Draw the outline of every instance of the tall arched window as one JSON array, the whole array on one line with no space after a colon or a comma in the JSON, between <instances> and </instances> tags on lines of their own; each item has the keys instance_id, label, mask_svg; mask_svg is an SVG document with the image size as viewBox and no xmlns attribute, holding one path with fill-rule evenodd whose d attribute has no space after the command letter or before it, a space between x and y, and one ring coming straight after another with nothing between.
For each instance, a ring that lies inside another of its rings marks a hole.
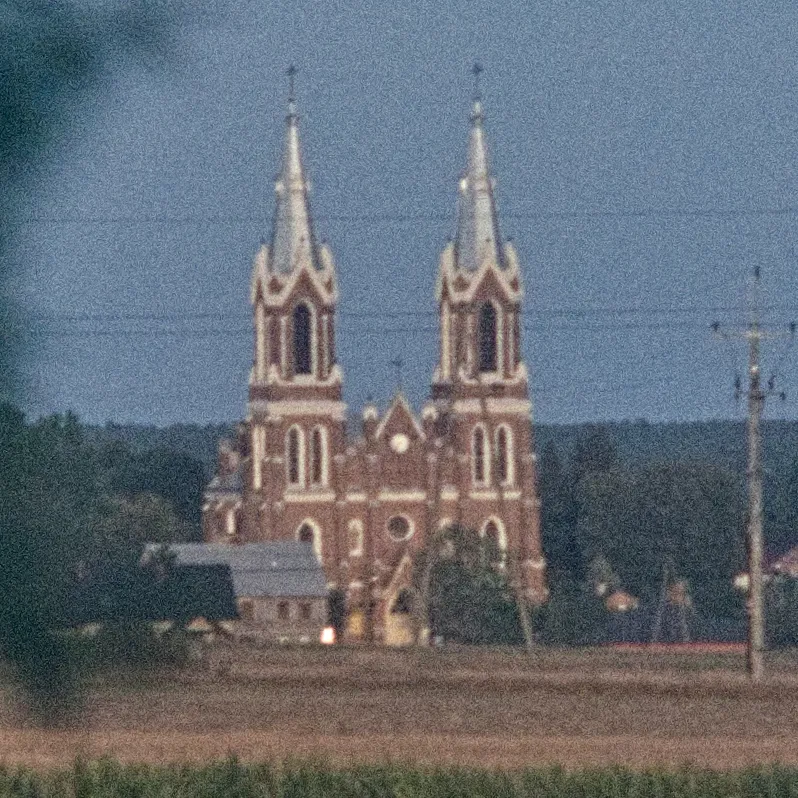
<instances>
[{"instance_id":1,"label":"tall arched window","mask_svg":"<svg viewBox=\"0 0 798 798\"><path fill-rule=\"evenodd\" d=\"M473 482L477 484L484 484L488 482L487 456L488 457L486 436L484 427L480 425L474 428L472 439L472 450Z\"/></svg>"},{"instance_id":2,"label":"tall arched window","mask_svg":"<svg viewBox=\"0 0 798 798\"><path fill-rule=\"evenodd\" d=\"M478 325L478 344L479 372L497 372L498 356L497 315L496 307L490 302L484 302L480 307Z\"/></svg>"},{"instance_id":3,"label":"tall arched window","mask_svg":"<svg viewBox=\"0 0 798 798\"><path fill-rule=\"evenodd\" d=\"M299 542L311 544L316 558L321 561L322 550L321 549L321 531L312 520L305 520L299 527L296 534Z\"/></svg>"},{"instance_id":4,"label":"tall arched window","mask_svg":"<svg viewBox=\"0 0 798 798\"><path fill-rule=\"evenodd\" d=\"M288 483L295 486L303 484L304 468L304 451L302 431L298 427L294 426L288 430L286 444L286 462Z\"/></svg>"},{"instance_id":5,"label":"tall arched window","mask_svg":"<svg viewBox=\"0 0 798 798\"><path fill-rule=\"evenodd\" d=\"M502 484L511 484L513 481L513 465L512 440L510 431L506 426L502 425L497 428L495 435L496 461L497 479Z\"/></svg>"},{"instance_id":6,"label":"tall arched window","mask_svg":"<svg viewBox=\"0 0 798 798\"><path fill-rule=\"evenodd\" d=\"M326 430L321 427L316 427L311 431L310 444L310 483L317 486L326 484Z\"/></svg>"},{"instance_id":7,"label":"tall arched window","mask_svg":"<svg viewBox=\"0 0 798 798\"><path fill-rule=\"evenodd\" d=\"M501 525L495 519L490 519L484 525L482 531L482 535L486 541L488 558L490 564L503 564L506 556L506 535Z\"/></svg>"},{"instance_id":8,"label":"tall arched window","mask_svg":"<svg viewBox=\"0 0 798 798\"><path fill-rule=\"evenodd\" d=\"M312 314L307 304L298 304L295 309L293 315L294 372L299 375L312 374Z\"/></svg>"}]
</instances>

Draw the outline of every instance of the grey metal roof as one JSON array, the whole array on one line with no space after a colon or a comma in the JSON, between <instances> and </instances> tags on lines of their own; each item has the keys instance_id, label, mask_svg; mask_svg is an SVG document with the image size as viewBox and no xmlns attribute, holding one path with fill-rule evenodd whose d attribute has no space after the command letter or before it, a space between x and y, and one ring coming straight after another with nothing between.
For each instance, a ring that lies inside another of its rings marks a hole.
<instances>
[{"instance_id":1,"label":"grey metal roof","mask_svg":"<svg viewBox=\"0 0 798 798\"><path fill-rule=\"evenodd\" d=\"M170 545L169 549L174 552L180 565L201 565L224 564L230 567L236 597L327 597L327 588L325 574L313 551L311 544L294 541L272 541L263 543L229 544L184 543ZM157 544L148 544L147 551L157 549Z\"/></svg>"}]
</instances>

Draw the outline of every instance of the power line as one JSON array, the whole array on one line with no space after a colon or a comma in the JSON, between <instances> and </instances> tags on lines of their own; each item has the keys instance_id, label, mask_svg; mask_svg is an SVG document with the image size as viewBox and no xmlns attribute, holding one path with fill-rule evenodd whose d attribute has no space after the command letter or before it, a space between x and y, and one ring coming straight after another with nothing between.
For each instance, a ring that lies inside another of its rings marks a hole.
<instances>
[{"instance_id":1,"label":"power line","mask_svg":"<svg viewBox=\"0 0 798 798\"><path fill-rule=\"evenodd\" d=\"M567 321L599 316L672 315L743 313L746 309L742 306L659 306L607 306L603 307L527 308L520 315L527 317L559 319ZM74 323L144 321L160 321L164 322L222 320L242 321L250 318L250 314L242 312L226 313L219 311L199 311L195 312L165 313L146 312L134 313L95 313L55 314L40 312L28 315L37 321ZM439 312L435 309L412 309L400 311L340 311L336 314L339 319L360 320L415 318L437 318ZM798 312L798 305L783 305L775 304L761 308L763 312Z\"/></svg>"},{"instance_id":2,"label":"power line","mask_svg":"<svg viewBox=\"0 0 798 798\"><path fill-rule=\"evenodd\" d=\"M593 219L671 219L675 218L694 219L717 219L724 220L798 215L798 206L743 208L638 208L614 210L588 210L582 211L562 210L503 212L501 217L510 220ZM187 215L175 216L160 214L145 216L122 215L72 216L32 216L17 220L17 224L26 226L39 225L45 226L74 225L114 225L125 226L170 224L178 226L209 225L266 224L271 216L265 212L257 215L204 216ZM318 222L352 223L389 223L452 222L452 214L443 212L427 213L384 212L380 213L318 214L314 216Z\"/></svg>"}]
</instances>

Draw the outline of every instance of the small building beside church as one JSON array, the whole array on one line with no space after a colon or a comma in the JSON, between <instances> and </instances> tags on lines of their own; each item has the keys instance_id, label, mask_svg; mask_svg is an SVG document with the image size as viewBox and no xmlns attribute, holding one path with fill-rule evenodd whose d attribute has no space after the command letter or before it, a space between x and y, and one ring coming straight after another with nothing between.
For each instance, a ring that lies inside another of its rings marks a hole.
<instances>
[{"instance_id":1,"label":"small building beside church","mask_svg":"<svg viewBox=\"0 0 798 798\"><path fill-rule=\"evenodd\" d=\"M271 237L255 255L250 291L253 314L254 353L249 382L247 414L236 440L220 442L217 472L204 493L203 534L208 543L242 546L274 541L308 542L325 571L328 588L344 591L350 620L349 637L396 643L410 642L407 614L413 612L413 564L417 554L437 531L456 522L494 539L511 583L531 602L544 602L547 593L542 548L528 370L522 354L522 273L516 249L502 237L489 162L482 102L477 92L471 108L465 168L458 186L456 237L441 251L434 294L439 320L438 362L431 379L429 397L418 414L400 391L382 413L373 403L363 409L358 432L347 434L347 408L342 400L343 370L336 356L337 270L330 247L316 240L300 146L299 119L293 95L289 100L282 163L275 187L276 201Z\"/></svg>"},{"instance_id":2,"label":"small building beside church","mask_svg":"<svg viewBox=\"0 0 798 798\"><path fill-rule=\"evenodd\" d=\"M328 592L325 574L310 545L289 539L236 545L228 543L192 543L170 544L167 550L175 556L175 563L178 567L223 565L229 567L239 619L228 623L235 636L282 643L318 643L328 620Z\"/></svg>"}]
</instances>

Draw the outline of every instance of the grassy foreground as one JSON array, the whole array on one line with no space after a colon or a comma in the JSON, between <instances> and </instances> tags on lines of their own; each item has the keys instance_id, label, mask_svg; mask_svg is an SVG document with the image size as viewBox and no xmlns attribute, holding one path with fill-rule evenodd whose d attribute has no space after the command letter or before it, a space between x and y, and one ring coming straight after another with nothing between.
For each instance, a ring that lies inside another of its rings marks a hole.
<instances>
[{"instance_id":1,"label":"grassy foreground","mask_svg":"<svg viewBox=\"0 0 798 798\"><path fill-rule=\"evenodd\" d=\"M495 771L472 769L411 768L400 765L367 766L339 768L316 763L256 764L245 765L232 758L201 767L178 766L123 765L114 760L107 759L86 763L78 759L70 769L39 771L23 768L0 768L0 796L11 798L56 798L167 797L240 798L258 796L273 798L378 798L386 797L405 798L571 798L671 798L746 798L798 795L798 770L773 766L724 772L701 769L684 769L670 772L629 770L620 768L568 772L560 768Z\"/></svg>"}]
</instances>

